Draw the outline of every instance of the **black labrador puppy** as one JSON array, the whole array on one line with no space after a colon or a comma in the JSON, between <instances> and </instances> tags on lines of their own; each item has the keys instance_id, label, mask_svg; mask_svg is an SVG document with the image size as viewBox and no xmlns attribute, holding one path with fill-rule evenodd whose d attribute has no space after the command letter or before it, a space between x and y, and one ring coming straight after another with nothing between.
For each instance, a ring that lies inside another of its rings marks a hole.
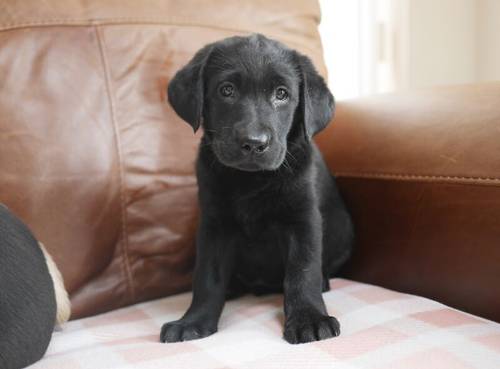
<instances>
[{"instance_id":1,"label":"black labrador puppy","mask_svg":"<svg viewBox=\"0 0 500 369\"><path fill-rule=\"evenodd\" d=\"M335 182L311 137L330 123L334 110L334 100L324 81L307 57L261 35L247 37L232 37L206 46L199 51L188 64L175 75L168 88L168 100L178 115L196 130L202 125L204 129L197 164L201 216L197 238L197 257L191 306L181 319L164 325L160 336L161 342L177 342L205 337L215 333L226 298L249 292L260 294L284 291L285 319L284 338L291 343L302 343L330 338L340 334L339 321L328 315L321 293L329 288L328 279L336 273L352 252L353 228L351 219L338 192Z\"/></svg>"}]
</instances>

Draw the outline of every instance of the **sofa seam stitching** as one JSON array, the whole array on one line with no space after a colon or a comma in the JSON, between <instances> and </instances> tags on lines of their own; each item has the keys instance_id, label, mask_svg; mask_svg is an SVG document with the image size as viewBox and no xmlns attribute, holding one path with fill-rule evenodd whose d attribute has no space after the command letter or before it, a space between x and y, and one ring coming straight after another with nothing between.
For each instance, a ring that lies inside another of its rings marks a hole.
<instances>
[{"instance_id":1,"label":"sofa seam stitching","mask_svg":"<svg viewBox=\"0 0 500 369\"><path fill-rule=\"evenodd\" d=\"M500 178L490 177L455 176L435 175L409 174L395 173L358 172L342 171L335 172L334 170L335 175L339 177L347 177L378 178L394 179L405 180L426 180L430 181L435 180L443 180L453 182L458 182L462 181L482 183L500 183Z\"/></svg>"},{"instance_id":2,"label":"sofa seam stitching","mask_svg":"<svg viewBox=\"0 0 500 369\"><path fill-rule=\"evenodd\" d=\"M123 154L121 145L121 141L119 133L119 129L116 118L115 105L111 90L111 83L109 71L109 65L104 48L104 42L99 25L94 25L94 27L98 43L98 46L103 67L106 90L110 107L110 113L114 131L115 143L117 148L118 162L118 167L120 186L121 217L123 242L122 249L123 258L122 263L122 273L125 275L130 299L135 300L135 293L132 278L132 273L130 267L130 262L128 252L128 231L127 226L126 203L125 186L123 162Z\"/></svg>"},{"instance_id":3,"label":"sofa seam stitching","mask_svg":"<svg viewBox=\"0 0 500 369\"><path fill-rule=\"evenodd\" d=\"M108 18L101 20L69 19L54 19L41 22L41 21L18 23L12 23L0 24L0 32L23 28L33 27L64 26L72 27L83 26L81 27L90 26L96 27L103 26L123 25L144 24L159 24L168 26L189 27L211 28L235 32L253 32L252 29L241 27L230 27L207 23L178 20L164 21L151 18L128 18ZM312 53L320 55L314 48L309 47L305 44L292 41L287 38L282 38L291 44L299 45Z\"/></svg>"},{"instance_id":4,"label":"sofa seam stitching","mask_svg":"<svg viewBox=\"0 0 500 369\"><path fill-rule=\"evenodd\" d=\"M223 26L213 23L205 22L202 20L194 20L183 17L170 17L167 19L161 19L153 17L105 17L101 18L88 19L82 18L56 18L41 20L28 21L22 22L0 23L0 30L33 26L58 25L83 25L96 26L113 24L142 23L148 23L172 25L184 25L191 26L212 27L222 29L246 31L250 29L243 27L231 27L224 25ZM307 18L301 15L296 16L292 15L285 18Z\"/></svg>"}]
</instances>

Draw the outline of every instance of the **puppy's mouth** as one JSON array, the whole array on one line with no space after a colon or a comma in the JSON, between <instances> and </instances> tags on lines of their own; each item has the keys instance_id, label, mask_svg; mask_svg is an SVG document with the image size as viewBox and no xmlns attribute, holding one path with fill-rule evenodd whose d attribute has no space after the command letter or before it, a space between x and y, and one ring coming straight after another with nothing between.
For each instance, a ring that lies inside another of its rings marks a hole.
<instances>
[{"instance_id":1,"label":"puppy's mouth","mask_svg":"<svg viewBox=\"0 0 500 369\"><path fill-rule=\"evenodd\" d=\"M249 162L247 163L243 163L235 164L231 165L233 168L238 169L243 171L254 172L266 170L274 170L274 168L265 166L262 166L261 164L254 162Z\"/></svg>"},{"instance_id":2,"label":"puppy's mouth","mask_svg":"<svg viewBox=\"0 0 500 369\"><path fill-rule=\"evenodd\" d=\"M220 143L213 145L213 150L220 163L228 167L239 170L248 172L269 171L273 171L278 169L284 161L286 151L280 145L276 145L276 147L270 147L266 152L247 155L242 155L239 147L233 147Z\"/></svg>"}]
</instances>

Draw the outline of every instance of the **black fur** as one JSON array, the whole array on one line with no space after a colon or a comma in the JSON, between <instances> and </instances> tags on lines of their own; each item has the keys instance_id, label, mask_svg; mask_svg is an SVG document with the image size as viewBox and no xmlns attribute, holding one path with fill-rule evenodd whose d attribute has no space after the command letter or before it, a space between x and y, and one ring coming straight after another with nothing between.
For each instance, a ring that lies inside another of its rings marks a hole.
<instances>
[{"instance_id":1,"label":"black fur","mask_svg":"<svg viewBox=\"0 0 500 369\"><path fill-rule=\"evenodd\" d=\"M49 344L56 320L56 303L53 283L43 254L37 242L25 225L4 207L0 203L0 369L17 369L25 367L41 359Z\"/></svg>"},{"instance_id":2,"label":"black fur","mask_svg":"<svg viewBox=\"0 0 500 369\"><path fill-rule=\"evenodd\" d=\"M202 124L204 131L197 163L201 217L197 239L197 260L193 285L193 300L186 314L180 320L163 325L160 338L162 342L174 342L201 338L216 332L219 318L226 298L249 292L258 294L284 291L285 319L284 338L291 343L302 343L337 336L340 331L338 320L328 315L321 293L328 289L328 279L336 273L351 253L353 228L350 217L337 190L334 180L311 137L328 124L334 113L334 98L308 58L260 35L248 37L234 37L206 46L195 55L191 62L177 73L168 88L169 100L175 111L196 130Z\"/></svg>"}]
</instances>

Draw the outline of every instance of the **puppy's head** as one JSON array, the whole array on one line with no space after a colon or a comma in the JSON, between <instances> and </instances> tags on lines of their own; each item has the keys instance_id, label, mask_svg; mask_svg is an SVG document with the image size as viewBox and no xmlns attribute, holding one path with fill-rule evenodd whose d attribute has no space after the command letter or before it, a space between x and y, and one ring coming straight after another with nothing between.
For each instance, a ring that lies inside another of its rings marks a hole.
<instances>
[{"instance_id":1,"label":"puppy's head","mask_svg":"<svg viewBox=\"0 0 500 369\"><path fill-rule=\"evenodd\" d=\"M190 62L175 75L168 88L169 101L178 115L196 130L202 125L205 131L205 138L220 162L227 166L246 171L275 170L281 166L287 153L290 133L295 126L300 125L301 138L308 142L314 134L323 129L332 118L334 109L334 100L323 79L317 72L309 59L305 56L261 35L254 35L247 37L232 37L206 46L197 53Z\"/></svg>"}]
</instances>

